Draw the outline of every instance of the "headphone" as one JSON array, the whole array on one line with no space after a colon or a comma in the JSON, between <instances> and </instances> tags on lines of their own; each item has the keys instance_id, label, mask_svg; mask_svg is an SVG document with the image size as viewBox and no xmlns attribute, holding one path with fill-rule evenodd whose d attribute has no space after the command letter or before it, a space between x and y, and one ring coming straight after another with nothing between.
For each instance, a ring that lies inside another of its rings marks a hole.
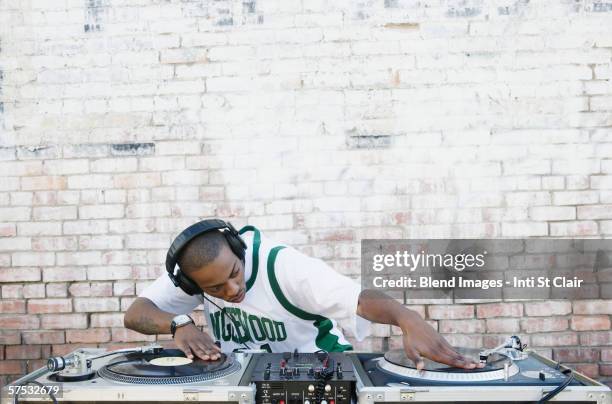
<instances>
[{"instance_id":1,"label":"headphone","mask_svg":"<svg viewBox=\"0 0 612 404\"><path fill-rule=\"evenodd\" d=\"M179 256L184 247L192 240L202 234L213 231L220 231L223 235L233 253L244 263L245 256L246 244L232 224L218 219L210 219L198 222L190 226L181 232L175 239L168 250L166 260L166 268L168 275L175 286L180 288L189 295L195 295L204 293L198 285L178 268L175 270Z\"/></svg>"}]
</instances>

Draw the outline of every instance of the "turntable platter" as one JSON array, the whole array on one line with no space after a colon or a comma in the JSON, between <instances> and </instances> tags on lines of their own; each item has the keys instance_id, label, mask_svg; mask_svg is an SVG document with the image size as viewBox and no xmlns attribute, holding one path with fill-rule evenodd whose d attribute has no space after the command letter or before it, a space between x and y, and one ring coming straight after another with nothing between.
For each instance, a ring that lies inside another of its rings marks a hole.
<instances>
[{"instance_id":1,"label":"turntable platter","mask_svg":"<svg viewBox=\"0 0 612 404\"><path fill-rule=\"evenodd\" d=\"M465 369L457 368L425 359L425 367L422 371L417 370L413 361L406 357L405 352L401 349L387 352L383 358L373 359L373 366L381 370L395 381L400 382L405 381L411 383L422 381L426 381L451 383L455 382L462 383L480 381L488 381L504 379L518 373L518 368L511 359L503 355L496 353L489 355L486 366L482 368L470 369ZM479 350L475 350L460 348L455 349L466 357L478 358Z\"/></svg>"},{"instance_id":2,"label":"turntable platter","mask_svg":"<svg viewBox=\"0 0 612 404\"><path fill-rule=\"evenodd\" d=\"M213 361L193 360L188 360L180 350L166 349L157 354L130 353L116 357L98 371L99 375L106 379L127 383L148 384L172 384L191 383L210 380L226 376L240 369L240 364L224 354L217 360Z\"/></svg>"},{"instance_id":3,"label":"turntable platter","mask_svg":"<svg viewBox=\"0 0 612 404\"><path fill-rule=\"evenodd\" d=\"M490 354L485 367L468 370L465 369L452 367L448 365L439 363L423 357L425 364L424 370L432 371L455 372L487 372L487 371L503 369L505 363L511 364L511 360L507 357L496 353ZM416 364L406 356L404 349L398 349L396 350L389 351L384 355L384 359L388 362L400 366L408 368L416 368ZM478 361L480 350L463 348L456 348L455 350L462 355L473 360L478 364Z\"/></svg>"}]
</instances>

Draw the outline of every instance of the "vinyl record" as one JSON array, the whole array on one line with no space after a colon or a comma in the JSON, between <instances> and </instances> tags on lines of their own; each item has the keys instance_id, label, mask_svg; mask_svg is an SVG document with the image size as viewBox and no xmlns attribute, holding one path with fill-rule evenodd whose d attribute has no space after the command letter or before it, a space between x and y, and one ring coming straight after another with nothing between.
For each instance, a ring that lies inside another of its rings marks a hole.
<instances>
[{"instance_id":1,"label":"vinyl record","mask_svg":"<svg viewBox=\"0 0 612 404\"><path fill-rule=\"evenodd\" d=\"M131 353L114 358L105 366L99 370L100 376L107 379L128 383L151 384L172 384L189 383L210 380L228 375L240 369L240 364L234 360L232 356L223 355L216 361L206 361L199 359L188 361L182 351L173 349L165 349L156 354ZM172 358L177 358L180 362L185 364L172 365Z\"/></svg>"},{"instance_id":2,"label":"vinyl record","mask_svg":"<svg viewBox=\"0 0 612 404\"><path fill-rule=\"evenodd\" d=\"M511 364L511 360L507 357L496 353L494 353L488 356L487 362L485 367L468 370L454 367L424 358L425 366L424 370L430 371L447 372L467 372L471 373L480 372L486 372L503 369L505 363ZM404 349L398 349L387 352L383 358L390 363L399 366L412 369L416 369L416 364L406 356ZM456 351L466 357L471 359L477 363L478 361L480 350L463 348L455 348Z\"/></svg>"}]
</instances>

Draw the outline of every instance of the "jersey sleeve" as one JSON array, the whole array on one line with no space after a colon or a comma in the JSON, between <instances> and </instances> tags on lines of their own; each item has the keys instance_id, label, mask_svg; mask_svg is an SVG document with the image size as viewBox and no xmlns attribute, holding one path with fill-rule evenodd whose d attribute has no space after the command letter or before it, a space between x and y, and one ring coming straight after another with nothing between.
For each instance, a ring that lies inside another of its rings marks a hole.
<instances>
[{"instance_id":1,"label":"jersey sleeve","mask_svg":"<svg viewBox=\"0 0 612 404\"><path fill-rule=\"evenodd\" d=\"M294 249L289 247L282 250L278 255L275 267L275 274L281 289L288 300L295 306L307 312L320 315L338 321L342 327L351 331L360 342L369 334L370 325L369 321L357 315L358 299L361 291L360 284L337 272L322 260L309 257Z\"/></svg>"},{"instance_id":2,"label":"jersey sleeve","mask_svg":"<svg viewBox=\"0 0 612 404\"><path fill-rule=\"evenodd\" d=\"M143 297L150 300L160 309L169 313L182 314L187 314L193 311L201 303L200 299L197 295L191 296L187 294L181 289L173 284L168 275L164 273L145 289L140 293L139 297Z\"/></svg>"}]
</instances>

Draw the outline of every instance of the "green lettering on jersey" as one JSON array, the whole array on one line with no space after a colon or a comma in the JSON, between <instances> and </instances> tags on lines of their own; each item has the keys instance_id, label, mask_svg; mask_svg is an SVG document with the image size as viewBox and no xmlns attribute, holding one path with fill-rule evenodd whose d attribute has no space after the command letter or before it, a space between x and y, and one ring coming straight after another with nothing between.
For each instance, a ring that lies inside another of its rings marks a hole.
<instances>
[{"instance_id":1,"label":"green lettering on jersey","mask_svg":"<svg viewBox=\"0 0 612 404\"><path fill-rule=\"evenodd\" d=\"M248 313L236 307L227 307L219 311L209 313L211 328L216 339L226 341L232 341L236 343L251 342L268 340L272 342L275 341L284 341L287 337L286 329L284 323L280 321L274 321L266 317L259 317Z\"/></svg>"},{"instance_id":2,"label":"green lettering on jersey","mask_svg":"<svg viewBox=\"0 0 612 404\"><path fill-rule=\"evenodd\" d=\"M262 318L262 323L264 330L266 336L268 340L273 341L271 342L276 341L276 336L274 330L273 322L270 319L266 318Z\"/></svg>"},{"instance_id":3,"label":"green lettering on jersey","mask_svg":"<svg viewBox=\"0 0 612 404\"><path fill-rule=\"evenodd\" d=\"M265 340L265 333L263 329L262 323L259 317L253 315L249 315L248 317L249 321L249 327L250 325L252 331L252 335L255 337L256 341L261 341Z\"/></svg>"}]
</instances>

